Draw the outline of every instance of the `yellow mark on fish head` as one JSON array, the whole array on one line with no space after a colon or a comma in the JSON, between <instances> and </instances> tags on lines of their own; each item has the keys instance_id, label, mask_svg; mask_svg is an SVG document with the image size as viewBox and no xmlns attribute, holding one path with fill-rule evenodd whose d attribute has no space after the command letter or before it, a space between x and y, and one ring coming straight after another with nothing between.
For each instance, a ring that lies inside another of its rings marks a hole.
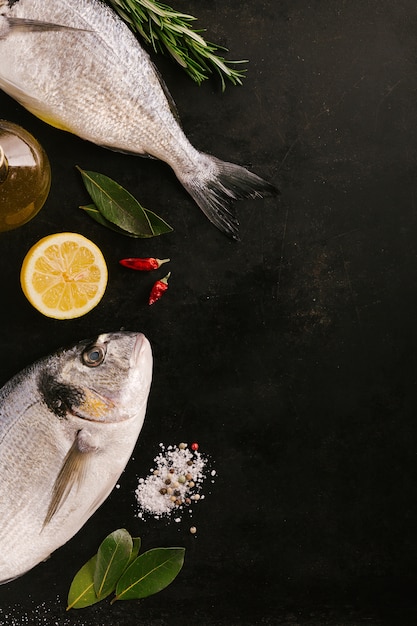
<instances>
[{"instance_id":1,"label":"yellow mark on fish head","mask_svg":"<svg viewBox=\"0 0 417 626\"><path fill-rule=\"evenodd\" d=\"M115 408L115 404L109 399L90 389L86 389L84 392L84 398L82 403L77 408L77 413L93 421L106 421L106 418L109 412Z\"/></svg>"}]
</instances>

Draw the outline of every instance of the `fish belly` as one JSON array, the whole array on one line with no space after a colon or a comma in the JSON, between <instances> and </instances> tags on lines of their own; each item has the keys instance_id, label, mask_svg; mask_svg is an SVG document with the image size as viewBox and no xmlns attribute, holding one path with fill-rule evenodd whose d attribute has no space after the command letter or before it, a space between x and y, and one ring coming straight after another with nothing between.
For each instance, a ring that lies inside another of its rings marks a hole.
<instances>
[{"instance_id":1,"label":"fish belly","mask_svg":"<svg viewBox=\"0 0 417 626\"><path fill-rule=\"evenodd\" d=\"M49 2L42 0L18 0L6 13L9 17L39 20L68 26L75 30L37 32L14 30L0 41L0 87L38 117L52 125L71 132L91 142L125 152L151 155L175 165L178 156L193 150L173 115L158 76L150 59L126 25L110 8L96 0L56 0Z\"/></svg>"}]
</instances>

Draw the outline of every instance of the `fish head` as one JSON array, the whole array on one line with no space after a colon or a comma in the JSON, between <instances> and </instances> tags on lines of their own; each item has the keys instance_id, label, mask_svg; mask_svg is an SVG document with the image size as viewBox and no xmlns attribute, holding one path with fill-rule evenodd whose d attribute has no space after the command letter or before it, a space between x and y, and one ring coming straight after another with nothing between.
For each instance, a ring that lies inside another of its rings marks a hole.
<instances>
[{"instance_id":1,"label":"fish head","mask_svg":"<svg viewBox=\"0 0 417 626\"><path fill-rule=\"evenodd\" d=\"M129 331L122 331L114 333L105 333L92 340L82 341L71 348L60 351L45 361L39 373L38 383L42 399L55 416L64 419L74 417L91 422L114 423L137 419L143 421L152 378L152 352L149 342L143 334Z\"/></svg>"}]
</instances>

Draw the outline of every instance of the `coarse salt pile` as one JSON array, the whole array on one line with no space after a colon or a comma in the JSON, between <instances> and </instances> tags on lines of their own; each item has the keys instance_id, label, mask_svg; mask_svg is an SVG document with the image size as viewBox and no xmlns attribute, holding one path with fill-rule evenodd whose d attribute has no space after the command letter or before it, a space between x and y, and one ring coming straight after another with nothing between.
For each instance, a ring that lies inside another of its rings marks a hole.
<instances>
[{"instance_id":1,"label":"coarse salt pile","mask_svg":"<svg viewBox=\"0 0 417 626\"><path fill-rule=\"evenodd\" d=\"M189 447L186 443L181 443L177 446L171 446L166 447L161 442L160 446L161 450L154 460L155 466L148 477L139 479L136 496L139 507L138 517L145 520L147 515L157 519L175 514L175 522L181 521L181 513L186 509L191 516L192 512L191 506L205 497L201 492L202 485L206 477L208 459L198 451L198 444L193 444ZM216 473L213 469L210 473L212 480Z\"/></svg>"}]
</instances>

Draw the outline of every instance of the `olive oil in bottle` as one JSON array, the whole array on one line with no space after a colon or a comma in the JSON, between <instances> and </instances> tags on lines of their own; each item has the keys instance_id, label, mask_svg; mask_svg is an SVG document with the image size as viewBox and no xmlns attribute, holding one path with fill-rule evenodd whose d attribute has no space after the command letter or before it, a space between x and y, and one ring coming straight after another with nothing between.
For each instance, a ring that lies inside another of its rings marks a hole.
<instances>
[{"instance_id":1,"label":"olive oil in bottle","mask_svg":"<svg viewBox=\"0 0 417 626\"><path fill-rule=\"evenodd\" d=\"M51 172L49 160L44 150L35 138L28 132L16 124L0 119L0 231L12 230L26 223L34 217L44 205L50 189L51 179Z\"/></svg>"}]
</instances>

